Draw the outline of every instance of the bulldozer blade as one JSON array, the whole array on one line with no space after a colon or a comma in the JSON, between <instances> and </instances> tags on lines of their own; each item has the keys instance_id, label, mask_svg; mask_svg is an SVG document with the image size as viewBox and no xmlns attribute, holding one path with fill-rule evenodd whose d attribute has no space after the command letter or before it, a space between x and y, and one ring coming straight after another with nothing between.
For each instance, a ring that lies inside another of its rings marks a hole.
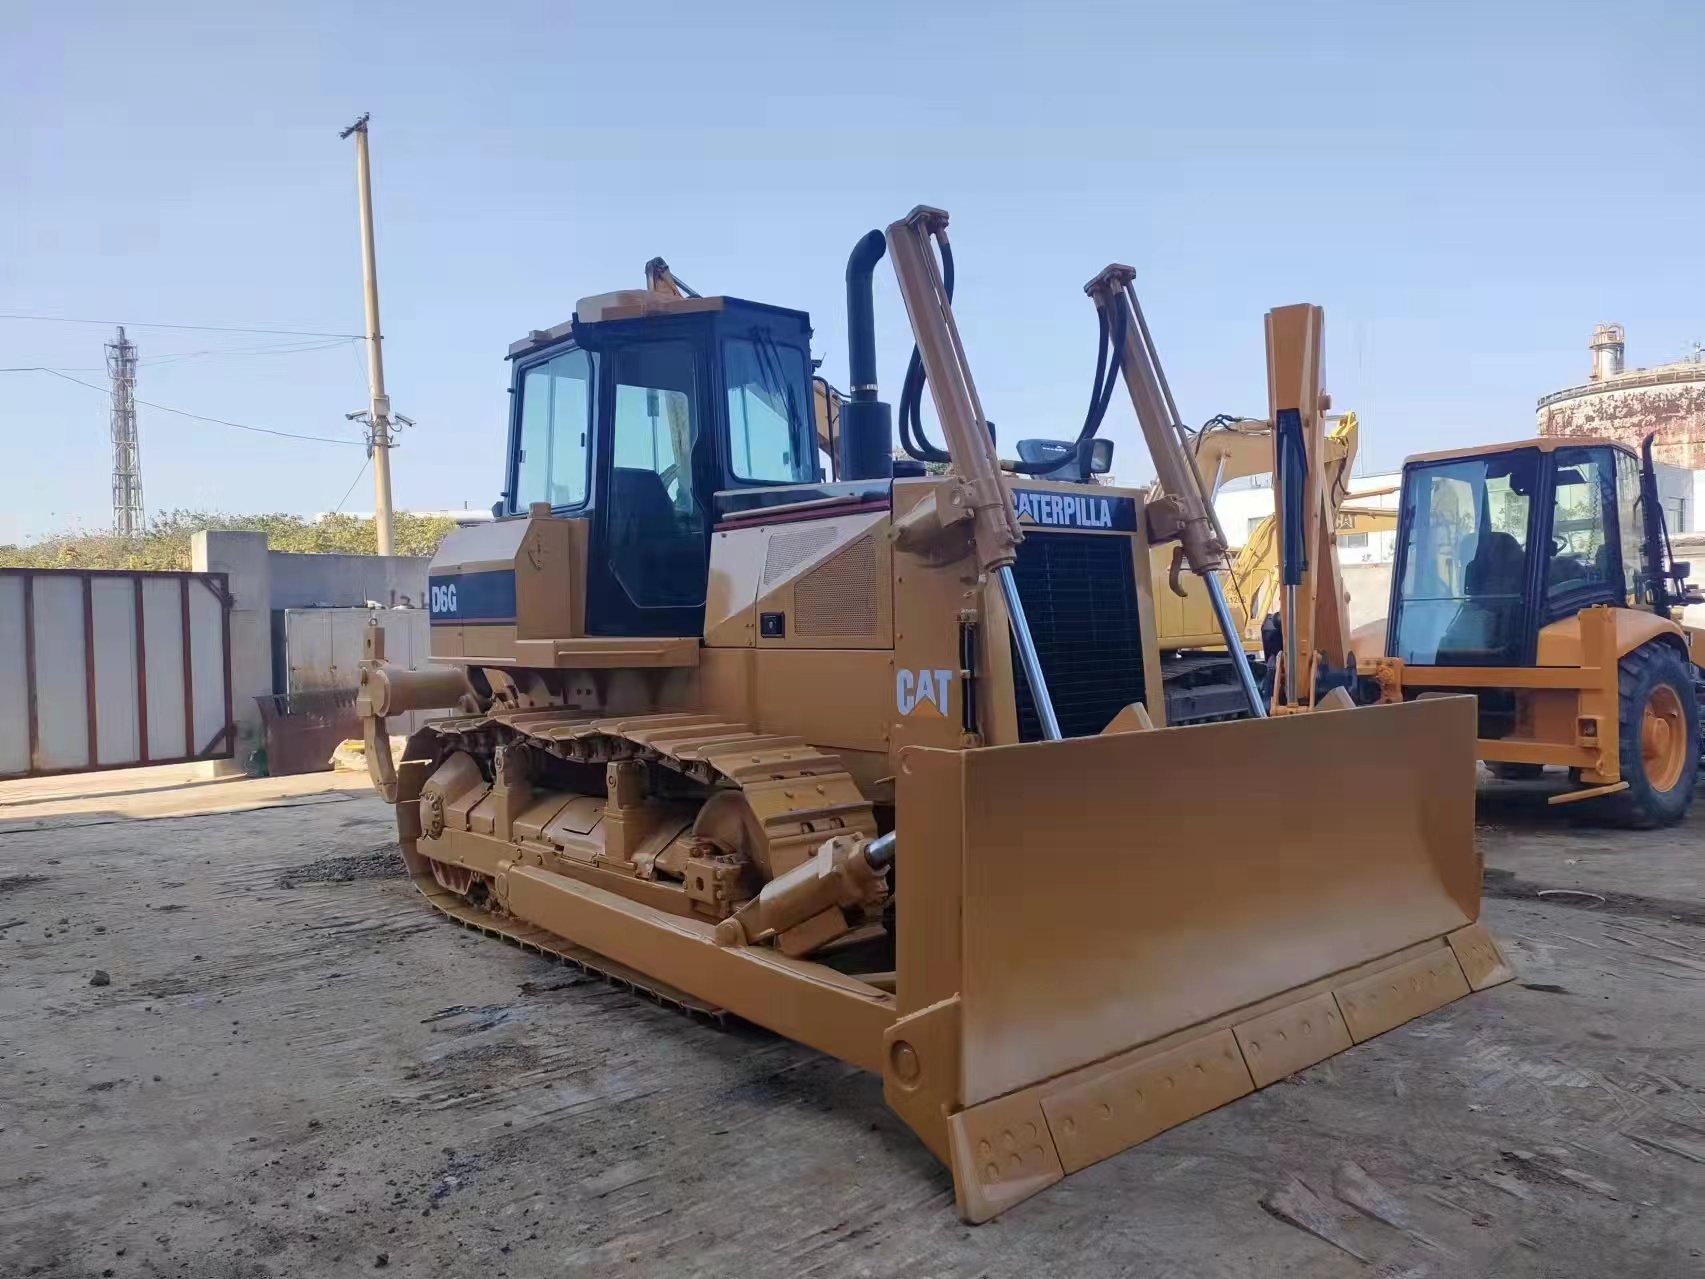
<instances>
[{"instance_id":1,"label":"bulldozer blade","mask_svg":"<svg viewBox=\"0 0 1705 1279\"><path fill-rule=\"evenodd\" d=\"M911 747L902 754L897 781L897 1019L886 1035L885 1097L953 1169L959 1210L968 1221L985 1220L1055 1180L1512 973L1479 920L1480 866L1474 843L1475 711L1471 698L1450 699L956 752Z\"/></svg>"}]
</instances>

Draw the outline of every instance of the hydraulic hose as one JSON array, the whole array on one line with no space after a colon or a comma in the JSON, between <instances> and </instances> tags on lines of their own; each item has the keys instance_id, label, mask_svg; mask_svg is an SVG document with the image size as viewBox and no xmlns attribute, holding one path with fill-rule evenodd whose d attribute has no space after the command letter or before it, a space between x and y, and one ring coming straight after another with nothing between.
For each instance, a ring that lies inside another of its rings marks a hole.
<instances>
[{"instance_id":1,"label":"hydraulic hose","mask_svg":"<svg viewBox=\"0 0 1705 1279\"><path fill-rule=\"evenodd\" d=\"M902 447L908 456L918 461L944 463L951 462L951 455L934 444L924 432L920 417L920 406L926 378L920 351L914 343L903 384L898 408L899 428ZM950 244L944 234L936 237L941 253L943 285L948 303L952 302L955 284L954 260Z\"/></svg>"},{"instance_id":2,"label":"hydraulic hose","mask_svg":"<svg viewBox=\"0 0 1705 1279\"><path fill-rule=\"evenodd\" d=\"M1126 325L1124 309L1116 307L1114 320L1110 327L1106 308L1098 308L1098 355L1091 393L1084 421L1075 441L1079 445L1095 437L1103 421L1119 376ZM1012 472L1025 475L1045 474L1067 464L1057 460L1038 462L1017 461L1007 466Z\"/></svg>"}]
</instances>

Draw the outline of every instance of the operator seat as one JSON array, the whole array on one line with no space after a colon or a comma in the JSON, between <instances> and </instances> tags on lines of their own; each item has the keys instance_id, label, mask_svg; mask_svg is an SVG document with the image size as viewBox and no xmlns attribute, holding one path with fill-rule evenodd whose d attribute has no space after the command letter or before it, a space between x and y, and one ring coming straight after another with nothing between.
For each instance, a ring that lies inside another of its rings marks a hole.
<instances>
[{"instance_id":1,"label":"operator seat","mask_svg":"<svg viewBox=\"0 0 1705 1279\"><path fill-rule=\"evenodd\" d=\"M1463 581L1466 598L1441 640L1437 657L1441 664L1475 664L1481 662L1512 662L1518 655L1516 649L1523 612L1522 600L1527 558L1518 539L1506 532L1492 532L1481 537L1472 559L1464 568Z\"/></svg>"}]
</instances>

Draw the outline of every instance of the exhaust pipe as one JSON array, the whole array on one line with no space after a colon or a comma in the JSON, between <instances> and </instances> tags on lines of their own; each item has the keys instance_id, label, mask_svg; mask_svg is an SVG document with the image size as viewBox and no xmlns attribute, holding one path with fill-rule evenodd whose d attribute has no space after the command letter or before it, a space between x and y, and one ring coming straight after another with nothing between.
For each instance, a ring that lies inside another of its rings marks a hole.
<instances>
[{"instance_id":1,"label":"exhaust pipe","mask_svg":"<svg viewBox=\"0 0 1705 1279\"><path fill-rule=\"evenodd\" d=\"M876 363L873 285L873 271L887 251L884 233L874 229L861 238L850 255L846 269L850 399L841 405L840 422L839 472L843 479L879 479L893 476L891 407L878 398Z\"/></svg>"}]
</instances>

